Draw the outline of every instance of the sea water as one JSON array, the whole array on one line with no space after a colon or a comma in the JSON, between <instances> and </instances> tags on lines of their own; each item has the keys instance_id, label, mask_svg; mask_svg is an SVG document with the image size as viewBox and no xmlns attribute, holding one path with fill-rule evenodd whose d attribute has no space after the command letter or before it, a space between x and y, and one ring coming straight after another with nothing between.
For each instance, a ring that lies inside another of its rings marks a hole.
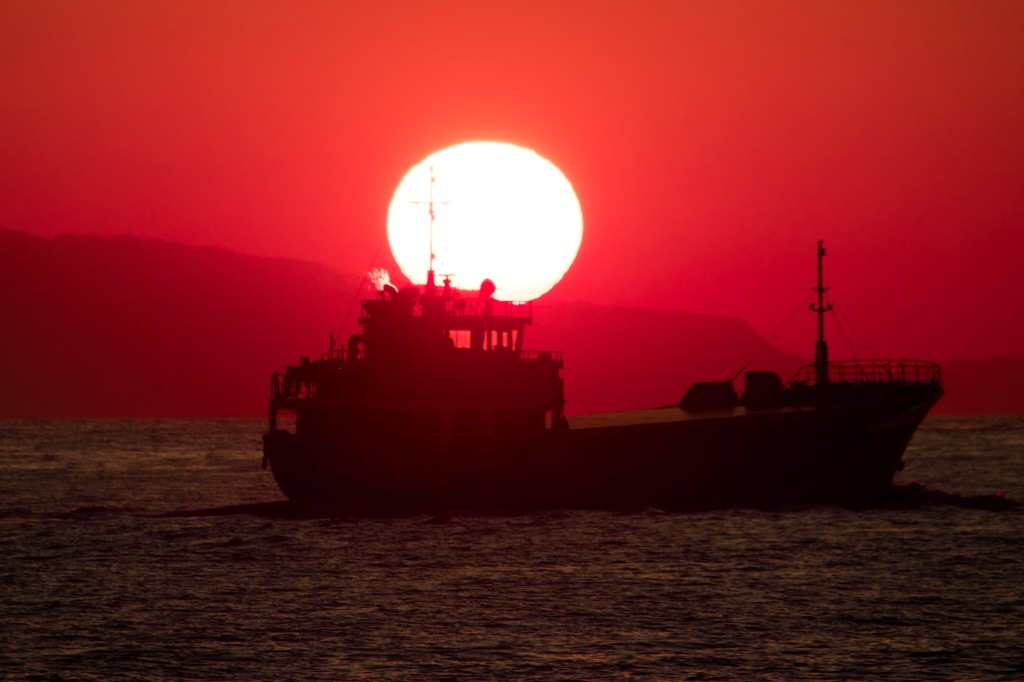
<instances>
[{"instance_id":1,"label":"sea water","mask_svg":"<svg viewBox=\"0 0 1024 682\"><path fill-rule=\"evenodd\" d=\"M0 678L37 680L689 680L1024 680L1024 511L1013 502L1024 501L1024 419L1018 418L929 418L909 448L899 491L890 501L857 509L830 507L725 510L702 513L551 511L508 515L461 513L363 517L302 514L283 501L269 472L260 470L261 422L248 420L18 421L0 423Z\"/></svg>"}]
</instances>

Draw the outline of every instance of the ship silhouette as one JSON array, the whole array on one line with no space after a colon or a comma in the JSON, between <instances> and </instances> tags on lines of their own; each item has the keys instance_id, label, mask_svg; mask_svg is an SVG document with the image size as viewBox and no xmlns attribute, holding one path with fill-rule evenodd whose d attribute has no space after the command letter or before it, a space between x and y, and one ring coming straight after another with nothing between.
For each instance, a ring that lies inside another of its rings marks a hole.
<instances>
[{"instance_id":1,"label":"ship silhouette","mask_svg":"<svg viewBox=\"0 0 1024 682\"><path fill-rule=\"evenodd\" d=\"M282 492L293 501L338 504L375 510L510 509L572 508L621 509L652 507L673 510L796 504L854 504L886 494L903 464L903 453L920 423L943 393L940 366L927 361L886 359L830 361L826 339L822 242L818 242L817 303L810 306L819 319L814 361L785 382L777 373L746 371L740 393L732 380L692 384L678 404L650 409L566 417L560 351L526 350L525 337L533 317L531 304L494 300L494 286L486 280L476 296L460 295L447 278L437 287L431 269L425 287L383 288L376 298L361 302L360 332L315 360L305 359L271 376L268 431L264 437L263 456Z\"/></svg>"}]
</instances>

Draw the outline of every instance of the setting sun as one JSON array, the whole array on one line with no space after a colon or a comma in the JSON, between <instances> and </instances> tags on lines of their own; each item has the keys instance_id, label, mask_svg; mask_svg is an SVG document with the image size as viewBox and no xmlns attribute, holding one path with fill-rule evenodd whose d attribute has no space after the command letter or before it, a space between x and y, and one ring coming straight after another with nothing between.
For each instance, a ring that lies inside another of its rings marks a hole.
<instances>
[{"instance_id":1,"label":"setting sun","mask_svg":"<svg viewBox=\"0 0 1024 682\"><path fill-rule=\"evenodd\" d=\"M544 294L560 280L576 257L582 238L582 212L571 184L557 167L531 150L509 144L493 142L471 142L453 146L432 154L408 171L395 192L388 212L388 238L396 261L405 276L418 285L425 283L428 270L434 270L439 282L443 275L451 275L453 286L464 289L476 289L484 279L491 279L497 287L496 297L505 300L532 300ZM434 261L431 269L431 238Z\"/></svg>"}]
</instances>

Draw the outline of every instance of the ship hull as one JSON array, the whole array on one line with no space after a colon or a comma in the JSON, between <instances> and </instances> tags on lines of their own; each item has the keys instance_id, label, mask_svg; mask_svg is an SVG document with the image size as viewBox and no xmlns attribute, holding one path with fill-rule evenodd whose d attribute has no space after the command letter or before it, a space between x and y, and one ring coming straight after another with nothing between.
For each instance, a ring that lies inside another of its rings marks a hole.
<instances>
[{"instance_id":1,"label":"ship hull","mask_svg":"<svg viewBox=\"0 0 1024 682\"><path fill-rule=\"evenodd\" d=\"M464 509L529 509L554 508L626 509L650 506L671 510L696 510L726 507L824 503L857 504L872 500L889 491L908 442L938 396L917 397L868 405L762 409L734 408L717 412L689 413L676 407L577 418L568 430L548 430L539 441L499 444L482 443L443 448L415 447L387 440L387 423L375 424L372 415L363 415L356 432L317 439L278 430L266 434L263 451L281 490L292 500L385 511Z\"/></svg>"}]
</instances>

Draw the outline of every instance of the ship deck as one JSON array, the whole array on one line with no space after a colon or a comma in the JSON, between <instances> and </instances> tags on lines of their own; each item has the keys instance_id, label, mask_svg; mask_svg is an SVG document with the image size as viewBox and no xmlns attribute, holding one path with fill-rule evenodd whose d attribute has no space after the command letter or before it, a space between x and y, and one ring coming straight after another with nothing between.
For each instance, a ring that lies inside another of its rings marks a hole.
<instances>
[{"instance_id":1,"label":"ship deck","mask_svg":"<svg viewBox=\"0 0 1024 682\"><path fill-rule=\"evenodd\" d=\"M794 413L812 411L813 407L773 407L749 408L742 406L716 410L687 411L673 405L664 407L637 410L579 415L567 417L570 430L587 430L605 428L616 428L633 426L715 419L724 419L758 415Z\"/></svg>"}]
</instances>

